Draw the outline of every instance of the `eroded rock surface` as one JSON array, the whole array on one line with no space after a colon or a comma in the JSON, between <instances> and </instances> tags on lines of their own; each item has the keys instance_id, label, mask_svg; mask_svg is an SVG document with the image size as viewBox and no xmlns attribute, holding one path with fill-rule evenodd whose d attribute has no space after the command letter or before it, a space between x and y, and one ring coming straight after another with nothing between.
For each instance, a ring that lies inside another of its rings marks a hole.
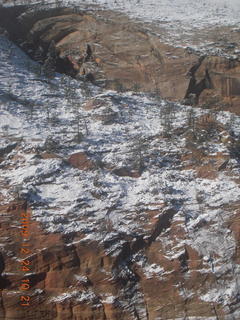
<instances>
[{"instance_id":1,"label":"eroded rock surface","mask_svg":"<svg viewBox=\"0 0 240 320\"><path fill-rule=\"evenodd\" d=\"M145 241L142 237L136 238L117 237L101 244L97 241L85 241L80 233L73 233L67 236L59 234L46 234L35 221L30 221L29 234L30 252L25 258L20 249L24 247L19 228L15 230L9 222L18 225L21 220L22 215L31 217L31 212L24 202L15 202L7 207L1 207L2 238L8 239L3 251L4 263L1 268L1 285L3 290L1 294L1 302L4 307L1 311L2 320L12 318L19 320L27 316L31 318L46 319L76 319L80 320L91 319L107 320L138 319L172 319L198 316L204 319L209 319L216 316L220 319L228 319L225 314L238 308L237 301L225 308L218 304L205 302L197 297L196 293L210 288L217 281L214 273L201 273L200 269L205 269L208 265L212 268L217 268L217 256L212 256L208 261L204 261L197 251L188 244L175 250L175 254L168 252L172 249L171 241L177 245L177 240L186 238L186 232L182 226L181 221L173 220L176 211L167 209L153 210L148 212L149 218L148 226L145 230ZM22 294L31 294L31 308L19 306L20 299ZM29 279L31 284L31 290L24 293L18 289L23 279ZM21 270L22 266L15 258L28 260L30 272L26 273ZM236 221L228 220L229 225L233 230L239 243L239 233L236 228ZM119 247L115 254L105 254L115 243ZM227 281L230 275L226 274L220 281ZM169 245L162 240L168 237ZM201 228L208 228L207 224ZM166 257L172 255L171 259Z\"/></svg>"},{"instance_id":2,"label":"eroded rock surface","mask_svg":"<svg viewBox=\"0 0 240 320\"><path fill-rule=\"evenodd\" d=\"M84 77L80 70L86 65L91 67L92 82L98 83L102 78L109 87L117 83L118 91L136 84L134 89L146 90L163 88L167 97L203 104L209 99L216 110L204 110L164 100L159 97L140 93L106 91L84 82L58 76L49 80L32 71L37 65L5 38L0 38L1 139L0 212L1 243L0 266L0 318L4 320L12 319L67 320L171 320L175 319L230 320L239 318L239 252L240 154L239 150L240 118L236 114L220 111L231 107L222 105L232 99L232 111L237 111L238 93L234 83L223 90L226 79L238 78L238 60L232 61L222 57L201 57L182 49L162 44L152 35L147 35L121 14L112 22L110 12L74 13L69 9L22 14L21 23L9 31L15 41L19 41L19 31L22 35L23 48L34 56L41 45L45 56L54 37L57 55L57 68L76 77ZM21 232L27 229L29 236L28 241L30 252L22 252L23 240ZM22 294L31 298L30 308L19 306ZM140 69L134 50L134 44L139 49L140 59L145 59ZM21 280L30 280L30 289L26 291L20 289ZM23 259L29 260L29 271L23 270ZM69 53L68 48L77 49L77 43L81 45L76 54ZM147 69L150 81L143 79ZM76 94L69 99L71 87ZM149 52L149 43L156 49ZM17 12L11 11L12 15L13 22ZM82 56L85 60L82 65L79 60ZM28 38L32 29L34 37ZM25 9L19 8L19 16Z\"/></svg>"},{"instance_id":3,"label":"eroded rock surface","mask_svg":"<svg viewBox=\"0 0 240 320\"><path fill-rule=\"evenodd\" d=\"M29 10L25 7L1 9L1 24L8 29L10 36L22 46L31 56L40 60L45 60L51 43L54 44L58 57L55 62L58 71L66 73L78 78L86 79L97 84L120 91L129 90L156 92L164 98L172 100L184 100L188 104L201 104L205 105L213 104L220 109L232 111L238 113L239 109L240 76L239 72L240 64L238 55L232 58L212 56L200 57L191 50L171 46L161 42L161 37L157 36L142 24L132 21L124 15L108 11L101 11L96 9L92 12L88 11L74 12L70 9L41 9ZM14 26L9 27L8 18L14 19Z\"/></svg>"}]
</instances>

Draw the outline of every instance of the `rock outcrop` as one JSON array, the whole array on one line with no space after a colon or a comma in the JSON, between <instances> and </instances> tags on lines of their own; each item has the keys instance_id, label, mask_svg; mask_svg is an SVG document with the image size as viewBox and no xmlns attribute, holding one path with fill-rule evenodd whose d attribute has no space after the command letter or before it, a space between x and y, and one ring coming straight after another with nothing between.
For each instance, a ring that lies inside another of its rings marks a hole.
<instances>
[{"instance_id":1,"label":"rock outcrop","mask_svg":"<svg viewBox=\"0 0 240 320\"><path fill-rule=\"evenodd\" d=\"M147 235L145 240L141 237L137 238L113 239L101 245L96 241L81 241L81 234L75 233L66 236L59 234L46 234L36 221L30 221L29 228L29 247L24 245L18 228L13 228L13 224L17 226L21 221L21 216L31 216L31 212L24 202L19 201L1 208L1 239L5 238L5 245L1 260L1 309L1 318L19 320L27 316L32 319L59 319L63 320L72 319L82 320L89 319L109 320L136 319L170 319L192 317L196 316L205 318L216 317L223 320L228 312L237 308L237 305L229 305L230 310L225 310L218 304L212 304L198 299L192 292L203 291L211 286L216 280L213 273L204 274L199 271L209 264L213 266L215 257L208 261L204 261L197 251L189 245L178 249L172 259L167 258L170 247L159 239L169 235L174 244L177 239L186 237L186 232L178 220L173 221L175 210L167 209L149 211L145 229ZM105 253L114 241L123 243L119 250L115 255ZM21 307L20 303L22 295L30 297L31 307ZM229 224L236 236L236 240L240 241L237 225L232 219ZM30 290L21 290L21 284L24 279L30 281ZM22 271L23 258L28 262L30 272ZM143 266L138 259L139 255L144 255L146 260ZM24 256L22 248L28 248L29 254ZM7 220L8 216L12 216L12 220ZM226 274L226 279L230 276Z\"/></svg>"},{"instance_id":2,"label":"rock outcrop","mask_svg":"<svg viewBox=\"0 0 240 320\"><path fill-rule=\"evenodd\" d=\"M239 114L240 66L239 57L231 58L212 56L200 57L191 50L187 50L183 48L177 48L163 43L159 37L139 23L132 21L124 15L108 11L97 10L76 12L68 8L47 9L34 7L32 10L25 7L0 8L1 26L8 30L10 37L34 58L42 61L46 59L49 47L54 47L57 54L54 64L57 70L73 76L91 81L96 84L121 91L126 90L132 90L154 92L167 99L184 101L188 104L202 104L207 108L210 104L220 109L233 111ZM14 23L10 26L8 22L10 18Z\"/></svg>"},{"instance_id":3,"label":"rock outcrop","mask_svg":"<svg viewBox=\"0 0 240 320\"><path fill-rule=\"evenodd\" d=\"M47 59L50 66L77 78L122 91L127 90L154 91L158 96L107 91L94 88L87 82L71 81L79 86L76 97L79 105L72 105L59 76L50 81L25 71L30 60L19 50L13 60L7 49L10 42L1 38L1 80L8 78L13 83L12 92L2 80L0 86L4 102L1 106L2 124L11 122L6 131L2 125L0 156L0 246L0 319L76 320L129 320L218 319L223 320L240 319L239 275L240 271L239 188L239 117L231 113L223 118L221 112L197 109L163 100L159 96L193 105L201 104L205 107L238 112L239 94L238 89L239 61L210 56L200 57L191 51L164 44L141 24L132 22L125 16L108 11L80 12L61 8L32 11L22 6L6 9L0 8L0 22L11 38L35 59L43 62ZM86 87L97 92L84 96ZM30 114L28 109L32 104L37 108ZM55 106L52 115L48 106ZM55 92L51 86L55 82Z\"/></svg>"},{"instance_id":4,"label":"rock outcrop","mask_svg":"<svg viewBox=\"0 0 240 320\"><path fill-rule=\"evenodd\" d=\"M68 161L72 166L81 170L90 170L94 168L95 167L94 164L88 157L84 152L80 152L73 154L69 157Z\"/></svg>"},{"instance_id":5,"label":"rock outcrop","mask_svg":"<svg viewBox=\"0 0 240 320\"><path fill-rule=\"evenodd\" d=\"M187 98L191 93L196 95L196 102L206 108L215 108L219 110L227 110L238 114L239 110L240 82L240 64L238 60L227 59L223 57L211 56L201 58L198 64L190 70L191 81L190 81L188 90L186 94Z\"/></svg>"}]
</instances>

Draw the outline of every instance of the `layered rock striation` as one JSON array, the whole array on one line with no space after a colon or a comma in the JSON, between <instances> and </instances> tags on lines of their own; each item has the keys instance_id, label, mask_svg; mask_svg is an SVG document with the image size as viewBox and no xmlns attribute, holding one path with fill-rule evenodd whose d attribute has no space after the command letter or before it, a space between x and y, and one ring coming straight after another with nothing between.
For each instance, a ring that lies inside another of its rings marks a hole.
<instances>
[{"instance_id":1,"label":"layered rock striation","mask_svg":"<svg viewBox=\"0 0 240 320\"><path fill-rule=\"evenodd\" d=\"M56 55L54 62L56 69L77 78L89 80L95 84L120 91L129 90L159 93L165 99L184 101L188 104L201 104L205 107L213 106L218 109L239 112L240 73L239 56L219 56L199 55L193 50L168 45L161 41L161 37L141 23L136 23L122 14L109 11L103 11L94 6L91 10L73 10L69 8L50 8L33 6L29 7L20 6L12 8L0 8L1 26L9 31L10 37L34 58L42 62L47 59L50 49L54 48ZM14 22L10 26L8 22L10 18ZM157 32L161 35L161 30Z\"/></svg>"}]
</instances>

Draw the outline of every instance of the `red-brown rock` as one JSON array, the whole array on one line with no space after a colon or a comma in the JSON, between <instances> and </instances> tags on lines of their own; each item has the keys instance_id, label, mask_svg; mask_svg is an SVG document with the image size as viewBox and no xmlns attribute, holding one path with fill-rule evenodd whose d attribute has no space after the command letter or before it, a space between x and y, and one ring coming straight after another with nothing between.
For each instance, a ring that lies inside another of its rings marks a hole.
<instances>
[{"instance_id":1,"label":"red-brown rock","mask_svg":"<svg viewBox=\"0 0 240 320\"><path fill-rule=\"evenodd\" d=\"M95 166L93 162L88 157L84 152L80 152L73 154L69 157L68 162L74 167L84 171L90 170L95 168Z\"/></svg>"}]
</instances>

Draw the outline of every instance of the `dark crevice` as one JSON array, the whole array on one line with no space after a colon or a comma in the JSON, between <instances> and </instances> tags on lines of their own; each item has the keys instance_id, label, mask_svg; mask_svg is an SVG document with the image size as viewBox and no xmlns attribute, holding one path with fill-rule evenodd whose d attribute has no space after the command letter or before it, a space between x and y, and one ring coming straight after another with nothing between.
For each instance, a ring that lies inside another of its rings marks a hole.
<instances>
[{"instance_id":1,"label":"dark crevice","mask_svg":"<svg viewBox=\"0 0 240 320\"><path fill-rule=\"evenodd\" d=\"M193 77L195 74L197 70L198 70L205 58L205 56L201 56L198 61L194 66L192 66L188 73L188 76Z\"/></svg>"},{"instance_id":2,"label":"dark crevice","mask_svg":"<svg viewBox=\"0 0 240 320\"><path fill-rule=\"evenodd\" d=\"M2 274L5 268L5 264L4 259L2 254L0 252L0 288L1 290L6 288L11 285L11 282L9 280L2 276Z\"/></svg>"},{"instance_id":3,"label":"dark crevice","mask_svg":"<svg viewBox=\"0 0 240 320\"><path fill-rule=\"evenodd\" d=\"M189 255L186 248L185 247L184 253L181 254L178 258L178 259L180 262L181 268L183 272L187 272L189 269L188 263L189 257Z\"/></svg>"},{"instance_id":4,"label":"dark crevice","mask_svg":"<svg viewBox=\"0 0 240 320\"><path fill-rule=\"evenodd\" d=\"M167 229L171 226L171 222L176 212L173 208L170 208L165 211L159 218L153 230L149 239L148 240L144 240L142 235L138 237L133 241L129 242L126 242L122 247L122 249L120 253L115 260L113 267L113 269L118 267L123 261L131 261L131 257L135 254L141 250L146 249L151 246L151 245L162 232ZM108 246L110 245L109 243Z\"/></svg>"},{"instance_id":5,"label":"dark crevice","mask_svg":"<svg viewBox=\"0 0 240 320\"><path fill-rule=\"evenodd\" d=\"M118 266L122 264L123 261L128 261L130 256L132 255L130 248L130 246L129 242L124 243L122 249L120 253L117 257L113 265L113 269L118 268Z\"/></svg>"},{"instance_id":6,"label":"dark crevice","mask_svg":"<svg viewBox=\"0 0 240 320\"><path fill-rule=\"evenodd\" d=\"M188 104L192 105L194 104L198 104L199 98L202 92L206 89L213 89L213 85L211 79L208 69L205 70L205 74L203 78L200 81L196 79L196 73L202 64L205 58L205 56L201 56L203 57L200 57L198 63L193 66L188 73L189 77L190 75L190 80L188 88L186 94L184 98L185 99L185 103Z\"/></svg>"},{"instance_id":7,"label":"dark crevice","mask_svg":"<svg viewBox=\"0 0 240 320\"><path fill-rule=\"evenodd\" d=\"M128 287L130 291L133 289L136 284L140 282L141 278L137 271L134 267L134 263L132 260L133 256L140 251L148 249L151 245L162 232L171 226L171 222L176 212L173 208L171 208L164 211L159 218L156 224L148 241L143 239L143 235L139 236L132 241L128 241L123 244L121 251L115 259L113 265L112 270L116 276L116 282L123 288ZM140 319L140 317L135 306L134 307L133 311L135 319ZM146 302L143 301L143 305L146 309L147 319L149 319L148 308ZM126 272L124 277L122 276L121 271L126 268L131 272ZM185 266L184 258L182 264ZM110 246L109 242L106 247Z\"/></svg>"},{"instance_id":8,"label":"dark crevice","mask_svg":"<svg viewBox=\"0 0 240 320\"><path fill-rule=\"evenodd\" d=\"M8 154L17 147L18 143L13 143L11 144L10 144L4 147L0 147L0 157L3 157Z\"/></svg>"},{"instance_id":9,"label":"dark crevice","mask_svg":"<svg viewBox=\"0 0 240 320\"><path fill-rule=\"evenodd\" d=\"M158 222L156 224L151 236L148 241L148 246L150 246L162 232L171 226L171 222L176 212L173 208L166 210L159 218Z\"/></svg>"},{"instance_id":10,"label":"dark crevice","mask_svg":"<svg viewBox=\"0 0 240 320\"><path fill-rule=\"evenodd\" d=\"M51 18L73 13L73 9L61 8L55 8L41 9L41 7L36 7L32 6L30 11L27 6L18 6L7 8L0 7L0 27L8 31L9 39L15 43L29 55L34 60L38 60L38 62L43 63L47 56L50 44L46 41L43 40L44 34L48 32L52 24L48 24L45 29L43 29L38 33L34 32L34 38L31 30L35 23L36 23L42 19ZM56 55L55 68L57 72L64 73L70 76L74 77L78 74L70 60L66 57L60 57L60 51L56 49ZM53 39L56 43L69 34L75 31L74 27L69 27L65 29ZM43 49L42 55L40 59L36 59L36 54L40 47ZM10 20L13 23L9 23Z\"/></svg>"}]
</instances>

